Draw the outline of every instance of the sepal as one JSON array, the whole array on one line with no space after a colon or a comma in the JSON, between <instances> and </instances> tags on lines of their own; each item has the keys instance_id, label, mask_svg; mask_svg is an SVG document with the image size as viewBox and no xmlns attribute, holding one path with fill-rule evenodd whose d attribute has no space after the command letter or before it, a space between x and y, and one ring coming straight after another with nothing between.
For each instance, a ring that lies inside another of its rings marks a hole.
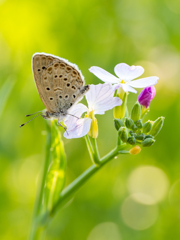
<instances>
[{"instance_id":1,"label":"sepal","mask_svg":"<svg viewBox=\"0 0 180 240\"><path fill-rule=\"evenodd\" d=\"M155 120L152 126L151 130L149 134L155 137L156 137L162 128L164 123L164 119L166 118L163 117L159 117L159 118Z\"/></svg>"},{"instance_id":2,"label":"sepal","mask_svg":"<svg viewBox=\"0 0 180 240\"><path fill-rule=\"evenodd\" d=\"M123 142L127 142L128 138L128 133L126 127L121 127L118 133L118 134L120 138Z\"/></svg>"},{"instance_id":3,"label":"sepal","mask_svg":"<svg viewBox=\"0 0 180 240\"><path fill-rule=\"evenodd\" d=\"M147 138L142 142L142 146L145 147L149 147L153 145L155 141L155 139L151 138Z\"/></svg>"},{"instance_id":4,"label":"sepal","mask_svg":"<svg viewBox=\"0 0 180 240\"><path fill-rule=\"evenodd\" d=\"M131 114L131 119L135 122L139 120L141 116L141 107L139 103L137 102L136 102L132 109Z\"/></svg>"},{"instance_id":5,"label":"sepal","mask_svg":"<svg viewBox=\"0 0 180 240\"><path fill-rule=\"evenodd\" d=\"M123 127L124 125L123 121L120 119L114 119L114 125L117 131L121 128L119 127Z\"/></svg>"},{"instance_id":6,"label":"sepal","mask_svg":"<svg viewBox=\"0 0 180 240\"><path fill-rule=\"evenodd\" d=\"M125 118L125 124L128 129L132 129L133 125L134 125L134 121L133 120L129 118Z\"/></svg>"},{"instance_id":7,"label":"sepal","mask_svg":"<svg viewBox=\"0 0 180 240\"><path fill-rule=\"evenodd\" d=\"M144 123L143 128L143 132L146 133L150 132L150 131L152 127L152 121L148 120L148 121Z\"/></svg>"},{"instance_id":8,"label":"sepal","mask_svg":"<svg viewBox=\"0 0 180 240\"><path fill-rule=\"evenodd\" d=\"M134 145L136 144L136 140L134 136L130 136L127 141L129 144Z\"/></svg>"}]
</instances>

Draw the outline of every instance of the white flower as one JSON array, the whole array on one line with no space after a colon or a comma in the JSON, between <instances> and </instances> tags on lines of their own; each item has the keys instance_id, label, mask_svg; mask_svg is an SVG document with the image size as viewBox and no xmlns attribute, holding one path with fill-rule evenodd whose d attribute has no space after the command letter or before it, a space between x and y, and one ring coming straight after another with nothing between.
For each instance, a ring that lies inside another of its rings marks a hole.
<instances>
[{"instance_id":1,"label":"white flower","mask_svg":"<svg viewBox=\"0 0 180 240\"><path fill-rule=\"evenodd\" d=\"M95 114L104 114L105 112L106 111L111 109L122 104L122 100L118 97L114 97L114 92L119 86L114 87L113 88L111 84L105 83L106 84L90 85L90 90L85 94L88 105L88 107L87 107L81 103L77 104L71 108L69 114L64 121L64 123L67 127L67 131L64 133L64 137L69 138L79 138L85 136L89 131L91 126L91 122L94 118ZM80 118L83 113L87 112L85 113L87 113L85 118ZM76 118L78 117L79 119Z\"/></svg>"},{"instance_id":2,"label":"white flower","mask_svg":"<svg viewBox=\"0 0 180 240\"><path fill-rule=\"evenodd\" d=\"M114 69L115 73L118 77L115 76L111 74L103 69L99 67L94 66L89 69L89 71L103 81L107 83L115 84L120 83L122 88L125 92L130 92L137 93L137 91L133 88L142 88L155 85L157 82L159 78L155 76L149 77L144 78L132 81L134 79L142 75L144 71L143 67L139 66L130 66L124 63L119 63L121 64L117 64Z\"/></svg>"}]
</instances>

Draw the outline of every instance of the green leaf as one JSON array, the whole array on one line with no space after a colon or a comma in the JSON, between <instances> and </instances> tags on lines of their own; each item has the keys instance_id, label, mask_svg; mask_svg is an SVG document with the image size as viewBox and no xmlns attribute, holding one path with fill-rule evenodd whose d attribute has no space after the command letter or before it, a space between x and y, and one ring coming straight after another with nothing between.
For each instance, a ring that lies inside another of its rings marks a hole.
<instances>
[{"instance_id":1,"label":"green leaf","mask_svg":"<svg viewBox=\"0 0 180 240\"><path fill-rule=\"evenodd\" d=\"M51 132L52 138L51 148L52 156L52 160L49 169L47 173L45 185L45 198L44 200L46 207L48 210L52 209L52 208L57 201L63 188L65 180L66 159L66 155L65 154L63 140L62 142L61 136L55 121L52 121L52 128Z\"/></svg>"},{"instance_id":2,"label":"green leaf","mask_svg":"<svg viewBox=\"0 0 180 240\"><path fill-rule=\"evenodd\" d=\"M14 85L15 81L11 80L13 79L10 79L6 80L4 84L2 86L0 90L0 117L4 109L6 103L8 99L10 93Z\"/></svg>"}]
</instances>

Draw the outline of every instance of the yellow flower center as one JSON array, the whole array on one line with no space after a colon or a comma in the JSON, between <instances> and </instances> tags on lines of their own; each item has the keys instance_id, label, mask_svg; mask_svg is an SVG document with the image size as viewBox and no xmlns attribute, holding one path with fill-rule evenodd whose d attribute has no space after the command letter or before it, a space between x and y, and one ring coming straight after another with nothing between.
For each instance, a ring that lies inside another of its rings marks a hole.
<instances>
[{"instance_id":1,"label":"yellow flower center","mask_svg":"<svg viewBox=\"0 0 180 240\"><path fill-rule=\"evenodd\" d=\"M93 110L89 112L85 115L85 118L89 118L93 119L94 117L94 115Z\"/></svg>"},{"instance_id":2,"label":"yellow flower center","mask_svg":"<svg viewBox=\"0 0 180 240\"><path fill-rule=\"evenodd\" d=\"M127 82L123 80L122 79L120 83L121 83L123 84Z\"/></svg>"}]
</instances>

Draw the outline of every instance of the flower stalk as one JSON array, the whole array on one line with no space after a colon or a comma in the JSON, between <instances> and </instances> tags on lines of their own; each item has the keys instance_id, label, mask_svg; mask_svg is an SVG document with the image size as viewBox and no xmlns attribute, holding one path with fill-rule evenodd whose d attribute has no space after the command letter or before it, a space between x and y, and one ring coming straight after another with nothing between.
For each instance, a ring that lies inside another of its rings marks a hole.
<instances>
[{"instance_id":1,"label":"flower stalk","mask_svg":"<svg viewBox=\"0 0 180 240\"><path fill-rule=\"evenodd\" d=\"M112 151L102 158L100 160L98 165L95 165L95 164L90 167L83 173L78 177L67 187L63 190L58 201L54 206L49 215L52 216L56 213L57 210L65 204L66 204L68 200L70 200L73 195L74 194L97 172L98 171L107 163L120 153L120 151L124 149L124 146L121 147L113 149Z\"/></svg>"}]
</instances>

